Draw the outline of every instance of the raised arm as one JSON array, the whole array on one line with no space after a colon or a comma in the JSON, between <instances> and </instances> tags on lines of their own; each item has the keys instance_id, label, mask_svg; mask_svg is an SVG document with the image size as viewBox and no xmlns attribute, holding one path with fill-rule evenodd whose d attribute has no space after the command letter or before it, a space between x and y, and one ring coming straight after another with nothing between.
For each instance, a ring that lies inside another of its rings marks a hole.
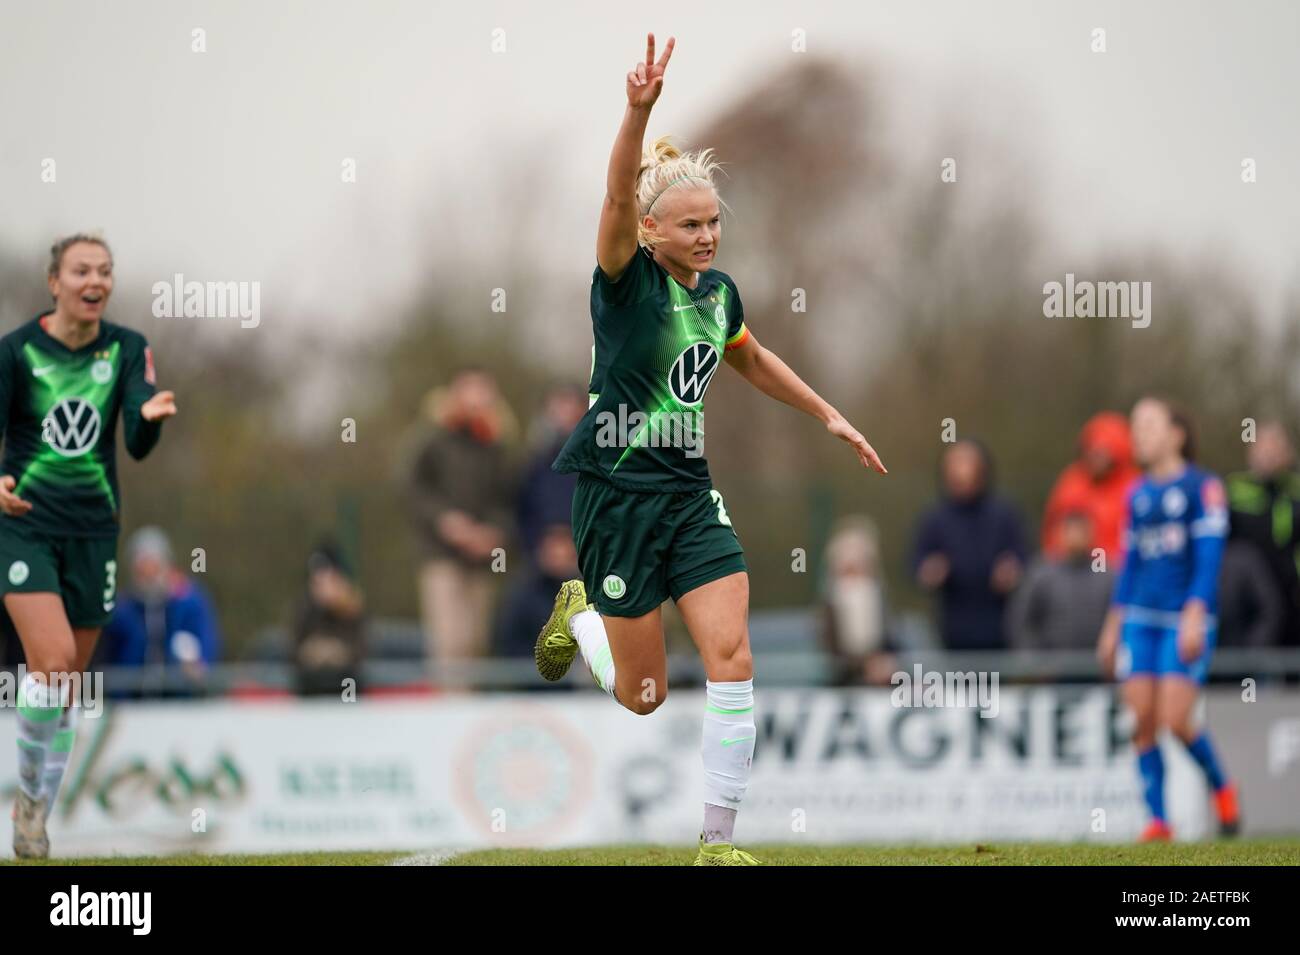
<instances>
[{"instance_id":1,"label":"raised arm","mask_svg":"<svg viewBox=\"0 0 1300 955\"><path fill-rule=\"evenodd\" d=\"M637 176L642 159L644 139L650 112L662 89L664 74L676 40L670 37L661 59L656 63L654 34L648 34L646 60L626 75L626 89L628 104L611 155L607 176L607 191L602 208L598 232L597 258L600 268L611 281L617 281L636 251L638 215L635 195Z\"/></svg>"}]
</instances>

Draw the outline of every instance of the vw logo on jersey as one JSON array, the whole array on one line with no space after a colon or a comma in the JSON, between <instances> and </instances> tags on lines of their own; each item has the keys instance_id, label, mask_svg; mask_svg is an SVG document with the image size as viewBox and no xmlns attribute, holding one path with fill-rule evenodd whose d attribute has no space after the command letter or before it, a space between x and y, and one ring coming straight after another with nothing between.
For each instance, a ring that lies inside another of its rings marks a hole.
<instances>
[{"instance_id":1,"label":"vw logo on jersey","mask_svg":"<svg viewBox=\"0 0 1300 955\"><path fill-rule=\"evenodd\" d=\"M725 308L720 302L716 307L714 313L714 317L719 329L725 329L726 325L726 315Z\"/></svg>"},{"instance_id":2,"label":"vw logo on jersey","mask_svg":"<svg viewBox=\"0 0 1300 955\"><path fill-rule=\"evenodd\" d=\"M1179 486L1172 486L1165 491L1162 498L1162 509L1167 516L1176 518L1183 514L1187 506L1187 499L1185 494Z\"/></svg>"},{"instance_id":3,"label":"vw logo on jersey","mask_svg":"<svg viewBox=\"0 0 1300 955\"><path fill-rule=\"evenodd\" d=\"M610 574L604 580L602 586L604 592L611 600L620 600L626 593L626 585L623 579L616 575Z\"/></svg>"},{"instance_id":4,"label":"vw logo on jersey","mask_svg":"<svg viewBox=\"0 0 1300 955\"><path fill-rule=\"evenodd\" d=\"M105 359L99 359L92 364L90 373L93 381L98 384L104 384L111 380L113 372L112 363Z\"/></svg>"},{"instance_id":5,"label":"vw logo on jersey","mask_svg":"<svg viewBox=\"0 0 1300 955\"><path fill-rule=\"evenodd\" d=\"M710 342L698 342L689 346L678 356L669 373L669 386L672 393L683 405L696 406L701 403L711 380L719 366L718 352Z\"/></svg>"},{"instance_id":6,"label":"vw logo on jersey","mask_svg":"<svg viewBox=\"0 0 1300 955\"><path fill-rule=\"evenodd\" d=\"M93 404L79 397L71 397L60 400L47 415L42 423L42 436L55 452L64 457L78 457L89 451L99 439L101 424L100 412Z\"/></svg>"},{"instance_id":7,"label":"vw logo on jersey","mask_svg":"<svg viewBox=\"0 0 1300 955\"><path fill-rule=\"evenodd\" d=\"M8 578L11 585L18 586L22 585L28 579L30 572L28 564L24 561L20 560L16 560L11 565L8 572Z\"/></svg>"}]
</instances>

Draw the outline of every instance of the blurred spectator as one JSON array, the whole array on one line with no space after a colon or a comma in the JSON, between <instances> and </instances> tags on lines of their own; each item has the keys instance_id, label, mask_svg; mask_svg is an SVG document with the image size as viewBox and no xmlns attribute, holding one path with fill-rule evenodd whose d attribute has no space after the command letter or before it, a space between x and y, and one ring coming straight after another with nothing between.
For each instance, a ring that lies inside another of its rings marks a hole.
<instances>
[{"instance_id":1,"label":"blurred spectator","mask_svg":"<svg viewBox=\"0 0 1300 955\"><path fill-rule=\"evenodd\" d=\"M342 693L344 679L356 679L355 690L362 692L360 671L365 649L364 597L352 571L334 542L328 539L321 542L308 558L306 588L295 615L293 627L294 658L298 693L302 695L338 695Z\"/></svg>"},{"instance_id":2,"label":"blurred spectator","mask_svg":"<svg viewBox=\"0 0 1300 955\"><path fill-rule=\"evenodd\" d=\"M1252 543L1241 539L1230 539L1225 547L1220 572L1218 645L1223 646L1254 647L1276 646L1281 638L1284 616L1283 598L1261 553Z\"/></svg>"},{"instance_id":3,"label":"blurred spectator","mask_svg":"<svg viewBox=\"0 0 1300 955\"><path fill-rule=\"evenodd\" d=\"M496 620L493 643L495 653L504 657L531 657L538 630L550 614L561 582L579 575L571 525L572 499L578 475L556 473L550 467L565 441L587 410L587 395L579 386L554 384L545 396L543 413L533 424L530 444L533 449L522 476L516 510L519 535L530 563L504 600Z\"/></svg>"},{"instance_id":4,"label":"blurred spectator","mask_svg":"<svg viewBox=\"0 0 1300 955\"><path fill-rule=\"evenodd\" d=\"M426 398L424 411L434 428L418 442L406 475L408 497L420 552L419 586L422 623L430 662L450 662L482 656L486 652L493 583L491 568L494 550L505 545L511 493L503 430L513 423L492 377L483 370L468 367L458 372L447 389L434 391Z\"/></svg>"},{"instance_id":5,"label":"blurred spectator","mask_svg":"<svg viewBox=\"0 0 1300 955\"><path fill-rule=\"evenodd\" d=\"M1107 555L1108 569L1117 569L1122 557L1122 532L1126 517L1127 491L1140 472L1133 461L1128 421L1125 416L1115 412L1103 412L1094 416L1084 425L1079 437L1078 457L1059 476L1050 494L1043 518L1042 547L1045 555L1052 558L1065 557L1065 547L1062 537L1062 520L1067 513L1085 511L1090 518L1096 547L1101 547Z\"/></svg>"},{"instance_id":6,"label":"blurred spectator","mask_svg":"<svg viewBox=\"0 0 1300 955\"><path fill-rule=\"evenodd\" d=\"M1095 646L1110 602L1112 575L1094 569L1092 551L1096 543L1092 521L1088 511L1066 511L1059 520L1059 556L1040 555L1031 563L1024 580L1010 603L1008 630L1013 648L1029 650L1092 650Z\"/></svg>"},{"instance_id":7,"label":"blurred spectator","mask_svg":"<svg viewBox=\"0 0 1300 955\"><path fill-rule=\"evenodd\" d=\"M941 638L946 648L955 650L1004 648L1006 644L1003 619L1007 598L1019 582L1026 557L1020 518L1009 502L992 492L991 460L982 445L967 438L948 446L941 458L942 499L918 523L912 563L913 574L921 587L938 593Z\"/></svg>"},{"instance_id":8,"label":"blurred spectator","mask_svg":"<svg viewBox=\"0 0 1300 955\"><path fill-rule=\"evenodd\" d=\"M577 481L577 474L560 474L550 469L561 448L585 413L588 405L587 395L581 387L570 385L556 385L549 390L544 401L544 412L534 424L530 442L533 450L522 475L517 506L517 521L520 540L530 560L536 561L543 534L554 525L570 526L573 494Z\"/></svg>"},{"instance_id":9,"label":"blurred spectator","mask_svg":"<svg viewBox=\"0 0 1300 955\"><path fill-rule=\"evenodd\" d=\"M874 524L865 517L853 516L844 519L832 534L825 553L826 573L822 606L822 639L833 665L832 685L888 684L896 667L887 621L887 611L881 574L878 535Z\"/></svg>"},{"instance_id":10,"label":"blurred spectator","mask_svg":"<svg viewBox=\"0 0 1300 955\"><path fill-rule=\"evenodd\" d=\"M219 660L220 639L216 617L210 600L203 588L174 565L171 547L166 533L157 527L143 527L130 536L126 547L130 582L125 592L120 592L113 613L103 631L97 655L102 665L118 667L155 667L129 688L109 686L111 696L146 697L190 696L204 693L210 667Z\"/></svg>"},{"instance_id":11,"label":"blurred spectator","mask_svg":"<svg viewBox=\"0 0 1300 955\"><path fill-rule=\"evenodd\" d=\"M1226 484L1231 519L1230 538L1246 542L1254 547L1265 563L1283 601L1282 642L1288 645L1300 645L1300 575L1296 572L1300 557L1300 476L1294 472L1294 447L1284 426L1278 421L1266 421L1258 426L1255 442L1248 445L1247 458L1248 470L1229 475Z\"/></svg>"},{"instance_id":12,"label":"blurred spectator","mask_svg":"<svg viewBox=\"0 0 1300 955\"><path fill-rule=\"evenodd\" d=\"M578 576L578 564L570 523L566 521L548 526L542 531L534 558L516 586L511 589L503 603L496 621L494 648L497 655L510 658L531 657L538 634L543 624L551 614L558 589L563 581Z\"/></svg>"}]
</instances>

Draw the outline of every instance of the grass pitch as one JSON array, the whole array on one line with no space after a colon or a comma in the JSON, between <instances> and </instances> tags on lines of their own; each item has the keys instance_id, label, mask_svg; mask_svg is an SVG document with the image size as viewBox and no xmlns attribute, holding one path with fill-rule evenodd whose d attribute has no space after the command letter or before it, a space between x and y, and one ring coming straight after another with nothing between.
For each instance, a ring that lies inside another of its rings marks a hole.
<instances>
[{"instance_id":1,"label":"grass pitch","mask_svg":"<svg viewBox=\"0 0 1300 955\"><path fill-rule=\"evenodd\" d=\"M741 846L766 865L795 866L931 865L952 866L1010 865L1199 865L1300 865L1300 840L1254 841L1152 845L1116 845L1021 843L995 843L960 846L897 846L848 845L844 846L766 845ZM690 865L696 856L697 848L629 846L560 850L495 850L466 852L453 857L445 865Z\"/></svg>"},{"instance_id":2,"label":"grass pitch","mask_svg":"<svg viewBox=\"0 0 1300 955\"><path fill-rule=\"evenodd\" d=\"M1110 845L1031 843L994 843L959 846L889 846L867 845L819 846L779 844L742 845L767 866L883 866L906 865L976 866L1000 865L1133 866L1300 865L1300 838L1140 845ZM556 850L502 849L414 855L408 852L324 852L256 855L189 855L53 859L36 862L6 860L0 864L54 866L298 866L424 864L434 861L447 866L661 866L691 865L697 847L629 845Z\"/></svg>"}]
</instances>

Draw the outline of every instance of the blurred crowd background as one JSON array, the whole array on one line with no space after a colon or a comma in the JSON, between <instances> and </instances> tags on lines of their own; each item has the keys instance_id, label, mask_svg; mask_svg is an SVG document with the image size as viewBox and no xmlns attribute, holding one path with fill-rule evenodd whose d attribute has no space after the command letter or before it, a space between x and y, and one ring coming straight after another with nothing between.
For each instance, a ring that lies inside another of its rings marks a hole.
<instances>
[{"instance_id":1,"label":"blurred crowd background","mask_svg":"<svg viewBox=\"0 0 1300 955\"><path fill-rule=\"evenodd\" d=\"M335 526L310 546L282 613L239 640L237 603L213 600L203 565L175 552L170 531L158 526L139 527L125 541L126 584L101 642L97 665L109 671L113 696L138 698L240 693L432 692L487 684L542 688L531 672L534 641L562 581L580 575L569 520L575 478L550 469L558 450L586 409L586 388L572 382L547 387L525 430L490 370L467 365L425 396L421 420L402 449L388 501L412 556L406 576L419 615L412 620L380 616L357 561ZM756 650L797 657L796 673L778 671L776 679L829 685L889 684L903 657L933 651L1021 652L1033 662L1018 675L1095 680L1091 659L1121 561L1126 495L1137 477L1126 415L1109 409L1091 416L1077 433L1075 457L1064 462L1038 515L999 485L997 454L978 437L953 438L937 453L937 480L899 540L886 547L870 489L882 479L861 475L860 505L838 512L824 534L782 551L783 569L754 551ZM1219 647L1258 650L1300 648L1300 481L1293 440L1282 420L1266 419L1254 425L1240 464L1226 479L1232 524L1220 578ZM766 574L807 581L808 599L791 607L774 606L761 596L780 584ZM765 539L763 515L779 515L790 502L778 498L755 512L756 538ZM670 646L689 658L689 639L670 614ZM4 662L18 663L21 650L8 626ZM245 663L241 673L212 677L233 662ZM743 541L751 538L744 519L736 522ZM1271 676L1295 676L1284 662Z\"/></svg>"}]
</instances>

